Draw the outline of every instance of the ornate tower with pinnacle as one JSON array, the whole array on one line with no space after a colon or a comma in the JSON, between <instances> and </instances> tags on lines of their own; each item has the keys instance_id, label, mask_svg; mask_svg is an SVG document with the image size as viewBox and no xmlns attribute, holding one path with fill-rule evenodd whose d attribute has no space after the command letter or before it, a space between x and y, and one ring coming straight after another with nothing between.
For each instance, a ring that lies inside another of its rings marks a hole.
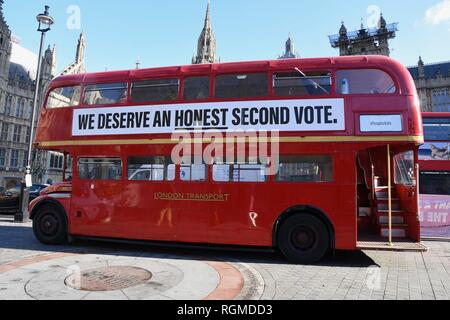
<instances>
[{"instance_id":1,"label":"ornate tower with pinnacle","mask_svg":"<svg viewBox=\"0 0 450 320\"><path fill-rule=\"evenodd\" d=\"M343 21L338 34L329 36L330 41L332 48L338 48L341 56L356 55L382 55L389 56L391 52L389 45L389 40L394 39L398 30L398 23L392 23L388 24L381 13L378 25L372 28L365 28L363 22L361 24L360 30L348 32Z\"/></svg>"},{"instance_id":2,"label":"ornate tower with pinnacle","mask_svg":"<svg viewBox=\"0 0 450 320\"><path fill-rule=\"evenodd\" d=\"M85 37L83 32L82 32L79 37L76 53L75 57L75 61L64 69L61 73L61 75L73 74L84 73L86 72L86 68L84 62L85 58L86 42Z\"/></svg>"},{"instance_id":3,"label":"ornate tower with pinnacle","mask_svg":"<svg viewBox=\"0 0 450 320\"><path fill-rule=\"evenodd\" d=\"M197 51L197 55L192 58L192 64L199 64L214 63L216 60L216 41L214 33L212 28L211 17L211 4L210 0L208 0L207 10L205 19L204 23L204 27L199 38L198 42Z\"/></svg>"},{"instance_id":4,"label":"ornate tower with pinnacle","mask_svg":"<svg viewBox=\"0 0 450 320\"><path fill-rule=\"evenodd\" d=\"M280 59L291 59L298 58L299 56L295 49L294 41L290 34L289 37L285 44L285 50L284 54L280 55L279 58Z\"/></svg>"},{"instance_id":5,"label":"ornate tower with pinnacle","mask_svg":"<svg viewBox=\"0 0 450 320\"><path fill-rule=\"evenodd\" d=\"M50 81L53 77L57 75L57 71L56 50L56 46L53 46L53 48L49 45L47 50L46 50L42 59L41 76L43 81Z\"/></svg>"}]
</instances>

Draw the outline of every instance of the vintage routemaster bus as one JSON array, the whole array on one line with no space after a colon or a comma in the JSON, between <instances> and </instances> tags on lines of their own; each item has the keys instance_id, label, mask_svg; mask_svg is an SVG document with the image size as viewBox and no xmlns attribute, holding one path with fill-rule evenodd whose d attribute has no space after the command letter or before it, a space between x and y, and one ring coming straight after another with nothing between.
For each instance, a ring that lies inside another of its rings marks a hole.
<instances>
[{"instance_id":1,"label":"vintage routemaster bus","mask_svg":"<svg viewBox=\"0 0 450 320\"><path fill-rule=\"evenodd\" d=\"M64 153L71 173L62 184L48 188L29 206L35 234L42 243L57 244L76 237L139 241L166 244L222 245L257 248L279 249L289 260L302 263L319 261L332 249L355 250L359 248L396 248L402 244L420 248L420 227L418 207L418 149L424 141L420 108L414 83L407 69L393 59L377 56L345 57L208 64L62 76L52 81L41 111L35 143L36 148Z\"/></svg>"},{"instance_id":2,"label":"vintage routemaster bus","mask_svg":"<svg viewBox=\"0 0 450 320\"><path fill-rule=\"evenodd\" d=\"M420 165L420 207L422 236L427 237L450 237L450 112L439 112L437 113L423 113L425 144L420 147L419 161Z\"/></svg>"}]
</instances>

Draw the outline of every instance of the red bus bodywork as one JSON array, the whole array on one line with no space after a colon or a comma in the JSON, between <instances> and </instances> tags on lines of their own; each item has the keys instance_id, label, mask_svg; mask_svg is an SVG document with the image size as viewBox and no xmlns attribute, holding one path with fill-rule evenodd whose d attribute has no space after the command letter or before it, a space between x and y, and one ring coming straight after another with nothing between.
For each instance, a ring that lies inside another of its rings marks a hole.
<instances>
[{"instance_id":1,"label":"red bus bodywork","mask_svg":"<svg viewBox=\"0 0 450 320\"><path fill-rule=\"evenodd\" d=\"M276 247L276 235L278 226L283 219L300 210L306 209L320 216L327 224L332 236L333 248L355 250L358 242L357 159L358 152L372 149L379 176L387 176L385 147L389 144L393 155L409 150L414 151L416 162L418 146L423 143L422 119L415 86L410 74L404 66L394 60L379 56L344 57L229 63L185 66L62 76L52 81L48 90L68 86L153 79L178 78L182 81L178 100L157 102L155 106L182 103L183 79L192 76L211 76L211 98L197 103L229 101L214 98L214 76L219 74L265 72L269 80L269 95L263 98L235 99L231 101L283 100L321 98L316 96L279 98L274 95L271 80L275 72L299 69L306 72L318 70L328 70L334 80L338 69L379 69L391 76L398 90L392 94L360 94L348 95L336 94L336 80L332 84L331 94L323 98L344 98L346 130L336 132L280 132L280 155L310 154L315 155L330 154L333 159L333 181L323 183L278 183L271 176L266 183L221 183L212 181L210 169L206 182L182 182L178 177L172 182L141 182L127 181L126 173L121 181L82 181L77 178L77 160L81 157L121 157L125 171L128 156L134 155L170 155L174 144L167 142L168 134L72 137L72 117L75 109L96 108L83 106L53 109L42 108L35 143L39 149L60 151L73 156L73 181L47 190L30 205L31 216L44 201L56 202L64 208L68 217L69 233L74 236L101 237L122 239L270 247ZM407 237L416 242L420 241L420 225L418 221L417 188L397 184L395 188L406 211ZM403 125L402 131L393 133L360 132L360 115L386 115L401 114ZM226 202L198 201L171 201L155 199L157 193L180 193L226 195ZM128 100L110 107L124 108L137 105ZM256 222L249 213L257 213Z\"/></svg>"}]
</instances>

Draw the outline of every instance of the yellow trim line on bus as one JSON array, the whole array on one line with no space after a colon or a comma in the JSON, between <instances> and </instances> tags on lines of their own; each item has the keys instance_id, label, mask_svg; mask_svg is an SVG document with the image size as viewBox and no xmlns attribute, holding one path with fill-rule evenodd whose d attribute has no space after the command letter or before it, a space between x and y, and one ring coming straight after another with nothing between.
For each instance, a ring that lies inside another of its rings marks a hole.
<instances>
[{"instance_id":1,"label":"yellow trim line on bus","mask_svg":"<svg viewBox=\"0 0 450 320\"><path fill-rule=\"evenodd\" d=\"M302 143L325 142L404 142L415 143L419 145L424 143L424 136L320 136L298 137L266 137L258 138L254 137L240 138L220 138L212 140L211 138L205 138L183 139L183 143L225 143L240 142L244 138L246 142L275 143ZM177 144L181 143L179 139L126 139L122 140L80 140L41 142L36 144L40 147L49 147L92 146L128 145L146 145Z\"/></svg>"}]
</instances>

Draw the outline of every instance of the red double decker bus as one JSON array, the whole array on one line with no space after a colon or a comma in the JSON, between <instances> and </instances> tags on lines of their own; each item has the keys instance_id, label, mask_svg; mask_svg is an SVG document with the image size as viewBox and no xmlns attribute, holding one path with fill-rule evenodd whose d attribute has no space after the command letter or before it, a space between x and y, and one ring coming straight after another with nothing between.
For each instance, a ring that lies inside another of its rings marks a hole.
<instances>
[{"instance_id":1,"label":"red double decker bus","mask_svg":"<svg viewBox=\"0 0 450 320\"><path fill-rule=\"evenodd\" d=\"M427 237L450 237L450 113L439 112L437 113L423 113L425 143L420 149L419 161L420 163L420 205L422 236Z\"/></svg>"},{"instance_id":2,"label":"red double decker bus","mask_svg":"<svg viewBox=\"0 0 450 320\"><path fill-rule=\"evenodd\" d=\"M278 249L289 259L296 262L316 262L333 249L354 250L361 248L390 248L399 243L420 244L420 227L418 205L418 148L423 142L422 120L414 83L407 69L392 59L376 56L363 56L212 64L62 76L52 81L42 108L36 138L36 148L65 153L67 173L64 183L48 188L29 206L35 234L42 243L53 244L79 237L118 240L147 241L159 244L196 244Z\"/></svg>"}]
</instances>

